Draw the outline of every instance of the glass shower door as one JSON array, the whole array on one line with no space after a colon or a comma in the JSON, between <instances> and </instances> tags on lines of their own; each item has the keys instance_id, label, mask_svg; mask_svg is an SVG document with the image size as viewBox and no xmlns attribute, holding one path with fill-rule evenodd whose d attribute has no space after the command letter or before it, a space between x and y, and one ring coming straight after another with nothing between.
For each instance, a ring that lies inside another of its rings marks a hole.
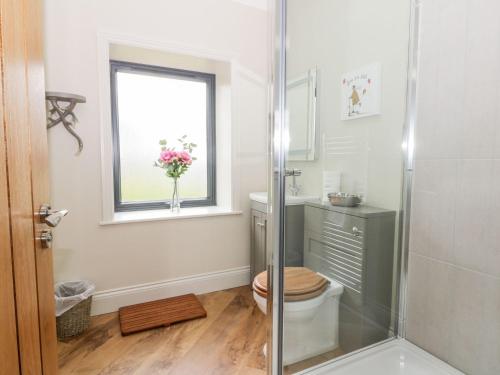
<instances>
[{"instance_id":1,"label":"glass shower door","mask_svg":"<svg viewBox=\"0 0 500 375\"><path fill-rule=\"evenodd\" d=\"M274 175L274 199L273 220L275 224L274 286L274 373L296 373L393 338L398 334L399 289L401 254L401 223L404 159L403 141L405 134L411 0L387 0L283 0L278 2L277 23L279 30L275 94Z\"/></svg>"}]
</instances>

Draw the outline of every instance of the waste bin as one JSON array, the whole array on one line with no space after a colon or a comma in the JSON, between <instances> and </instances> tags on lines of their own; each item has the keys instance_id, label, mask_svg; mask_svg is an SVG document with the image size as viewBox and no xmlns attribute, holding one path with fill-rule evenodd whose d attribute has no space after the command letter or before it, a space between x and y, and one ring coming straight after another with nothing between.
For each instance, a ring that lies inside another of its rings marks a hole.
<instances>
[{"instance_id":1,"label":"waste bin","mask_svg":"<svg viewBox=\"0 0 500 375\"><path fill-rule=\"evenodd\" d=\"M62 282L55 285L56 315L57 335L59 339L67 338L78 335L87 329L90 323L90 315L92 299L92 295L95 289L95 285L89 281L83 280L77 281Z\"/></svg>"}]
</instances>

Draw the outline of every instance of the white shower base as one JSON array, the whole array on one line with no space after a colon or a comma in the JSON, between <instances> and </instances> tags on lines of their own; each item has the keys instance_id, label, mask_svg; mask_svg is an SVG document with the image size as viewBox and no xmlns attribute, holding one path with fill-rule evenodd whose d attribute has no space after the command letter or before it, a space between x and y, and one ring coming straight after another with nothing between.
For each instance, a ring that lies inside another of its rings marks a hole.
<instances>
[{"instance_id":1,"label":"white shower base","mask_svg":"<svg viewBox=\"0 0 500 375\"><path fill-rule=\"evenodd\" d=\"M401 339L397 339L380 345L358 353L339 361L329 364L315 367L299 374L322 375L433 375L463 375L465 374L453 368L444 362L405 340Z\"/></svg>"}]
</instances>

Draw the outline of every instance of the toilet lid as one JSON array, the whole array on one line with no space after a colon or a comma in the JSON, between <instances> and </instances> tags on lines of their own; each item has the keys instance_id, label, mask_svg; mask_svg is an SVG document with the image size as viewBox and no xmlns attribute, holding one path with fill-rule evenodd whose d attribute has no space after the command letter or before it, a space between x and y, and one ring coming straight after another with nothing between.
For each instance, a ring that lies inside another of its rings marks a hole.
<instances>
[{"instance_id":1,"label":"toilet lid","mask_svg":"<svg viewBox=\"0 0 500 375\"><path fill-rule=\"evenodd\" d=\"M285 301L302 301L316 297L323 293L326 289L328 287L329 281L320 275L305 267L285 267L284 274L285 285L284 286ZM254 277L253 288L257 294L263 297L267 297L267 270Z\"/></svg>"}]
</instances>

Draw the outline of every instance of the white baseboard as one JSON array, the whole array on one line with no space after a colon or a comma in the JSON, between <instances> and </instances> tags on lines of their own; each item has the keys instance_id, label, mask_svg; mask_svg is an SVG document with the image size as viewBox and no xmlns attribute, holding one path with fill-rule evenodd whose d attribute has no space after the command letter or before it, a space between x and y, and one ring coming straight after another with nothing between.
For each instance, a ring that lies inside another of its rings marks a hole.
<instances>
[{"instance_id":1,"label":"white baseboard","mask_svg":"<svg viewBox=\"0 0 500 375\"><path fill-rule=\"evenodd\" d=\"M150 283L109 290L101 291L94 294L92 305L92 315L98 315L117 311L120 307L191 293L200 294L233 288L250 284L250 269L248 266L233 269L190 276Z\"/></svg>"}]
</instances>

